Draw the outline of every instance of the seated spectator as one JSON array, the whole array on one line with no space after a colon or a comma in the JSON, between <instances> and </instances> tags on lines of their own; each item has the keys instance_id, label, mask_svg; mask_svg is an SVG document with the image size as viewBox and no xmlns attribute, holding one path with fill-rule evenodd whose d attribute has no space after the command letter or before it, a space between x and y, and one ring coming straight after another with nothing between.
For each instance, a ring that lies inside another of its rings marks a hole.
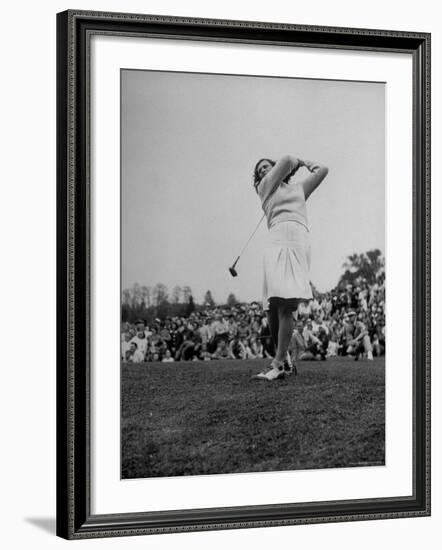
<instances>
[{"instance_id":1,"label":"seated spectator","mask_svg":"<svg viewBox=\"0 0 442 550\"><path fill-rule=\"evenodd\" d=\"M175 355L177 350L178 350L182 343L183 338L181 332L178 332L178 326L177 324L174 320L171 324L169 332L170 332L170 340L168 344L168 347L172 354L173 355Z\"/></svg>"},{"instance_id":2,"label":"seated spectator","mask_svg":"<svg viewBox=\"0 0 442 550\"><path fill-rule=\"evenodd\" d=\"M152 327L152 334L148 341L149 343L148 345L150 353L156 353L160 355L164 354L167 348L167 346L163 339L162 339L158 333L157 328Z\"/></svg>"},{"instance_id":3,"label":"seated spectator","mask_svg":"<svg viewBox=\"0 0 442 550\"><path fill-rule=\"evenodd\" d=\"M241 338L240 341L243 346L244 350L244 355L243 359L255 359L256 357L254 353L253 353L249 344L248 339L244 338Z\"/></svg>"},{"instance_id":4,"label":"seated spectator","mask_svg":"<svg viewBox=\"0 0 442 550\"><path fill-rule=\"evenodd\" d=\"M325 339L319 339L319 332L317 337L313 331L313 325L311 320L308 320L303 332L303 336L305 343L306 349L301 359L307 359L307 353L314 359L319 355L322 360L326 360L326 353L327 347L325 347Z\"/></svg>"},{"instance_id":5,"label":"seated spectator","mask_svg":"<svg viewBox=\"0 0 442 550\"><path fill-rule=\"evenodd\" d=\"M261 318L259 315L255 314L251 323L251 329L252 333L259 333L261 326Z\"/></svg>"},{"instance_id":6,"label":"seated spectator","mask_svg":"<svg viewBox=\"0 0 442 550\"><path fill-rule=\"evenodd\" d=\"M347 353L354 356L355 360L358 360L362 354L366 354L368 360L373 360L372 347L366 326L360 321L357 318L356 312L352 311L348 313L349 320L347 334L351 336L347 342L348 346L347 349Z\"/></svg>"},{"instance_id":7,"label":"seated spectator","mask_svg":"<svg viewBox=\"0 0 442 550\"><path fill-rule=\"evenodd\" d=\"M231 339L235 337L237 333L238 327L238 325L233 314L232 313L229 317L228 324L228 329L229 339Z\"/></svg>"},{"instance_id":8,"label":"seated spectator","mask_svg":"<svg viewBox=\"0 0 442 550\"><path fill-rule=\"evenodd\" d=\"M338 355L339 349L339 344L338 342L333 340L334 339L330 339L328 344L326 357L335 357Z\"/></svg>"},{"instance_id":9,"label":"seated spectator","mask_svg":"<svg viewBox=\"0 0 442 550\"><path fill-rule=\"evenodd\" d=\"M253 335L250 340L250 350L254 357L257 358L263 358L264 354L264 350L263 345L260 340L258 340L256 335Z\"/></svg>"},{"instance_id":10,"label":"seated spectator","mask_svg":"<svg viewBox=\"0 0 442 550\"><path fill-rule=\"evenodd\" d=\"M126 352L126 361L130 363L142 363L144 360L144 354L139 350L136 342L132 341L130 345L130 349Z\"/></svg>"},{"instance_id":11,"label":"seated spectator","mask_svg":"<svg viewBox=\"0 0 442 550\"><path fill-rule=\"evenodd\" d=\"M328 329L326 326L321 324L320 326L319 324L318 332L317 336L321 343L321 344L319 351L320 356L321 354L321 359L325 360L327 352L330 339Z\"/></svg>"},{"instance_id":12,"label":"seated spectator","mask_svg":"<svg viewBox=\"0 0 442 550\"><path fill-rule=\"evenodd\" d=\"M121 344L121 357L123 361L126 361L128 356L127 353L130 349L131 347L130 343L131 339L131 334L127 331L124 335L124 340Z\"/></svg>"},{"instance_id":13,"label":"seated spectator","mask_svg":"<svg viewBox=\"0 0 442 550\"><path fill-rule=\"evenodd\" d=\"M250 330L245 320L242 320L239 325L237 333L241 340L242 339L248 339L250 335Z\"/></svg>"},{"instance_id":14,"label":"seated spectator","mask_svg":"<svg viewBox=\"0 0 442 550\"><path fill-rule=\"evenodd\" d=\"M202 344L207 345L207 344L212 338L212 332L211 328L209 324L209 319L205 316L203 323L198 329L198 331Z\"/></svg>"},{"instance_id":15,"label":"seated spectator","mask_svg":"<svg viewBox=\"0 0 442 550\"><path fill-rule=\"evenodd\" d=\"M143 357L146 353L148 345L148 341L145 335L144 328L144 324L143 326L143 330L139 330L137 334L134 338L132 338L131 342L135 342L137 345L138 350L143 354Z\"/></svg>"},{"instance_id":16,"label":"seated spectator","mask_svg":"<svg viewBox=\"0 0 442 550\"><path fill-rule=\"evenodd\" d=\"M288 350L292 361L294 363L299 360L301 360L306 351L306 344L303 335L304 326L302 321L298 321L295 326L289 346Z\"/></svg>"},{"instance_id":17,"label":"seated spectator","mask_svg":"<svg viewBox=\"0 0 442 550\"><path fill-rule=\"evenodd\" d=\"M230 359L231 357L230 353L229 348L226 341L222 339L218 342L216 350L212 357L214 358L212 359Z\"/></svg>"},{"instance_id":18,"label":"seated spectator","mask_svg":"<svg viewBox=\"0 0 442 550\"><path fill-rule=\"evenodd\" d=\"M199 358L204 361L210 361L212 358L212 354L210 354L207 348L207 345L202 343L199 355Z\"/></svg>"},{"instance_id":19,"label":"seated spectator","mask_svg":"<svg viewBox=\"0 0 442 550\"><path fill-rule=\"evenodd\" d=\"M373 355L379 357L381 354L381 345L377 334L376 332L373 336L372 341L372 345Z\"/></svg>"},{"instance_id":20,"label":"seated spectator","mask_svg":"<svg viewBox=\"0 0 442 550\"><path fill-rule=\"evenodd\" d=\"M175 359L179 361L180 360L188 361L193 359L195 355L196 349L196 343L194 340L194 335L193 331L185 330L183 342L178 350L176 354Z\"/></svg>"},{"instance_id":21,"label":"seated spectator","mask_svg":"<svg viewBox=\"0 0 442 550\"><path fill-rule=\"evenodd\" d=\"M221 340L228 341L229 337L229 328L228 324L224 318L219 314L217 314L214 321L212 322L211 327L212 333L213 333L216 344Z\"/></svg>"},{"instance_id":22,"label":"seated spectator","mask_svg":"<svg viewBox=\"0 0 442 550\"><path fill-rule=\"evenodd\" d=\"M261 331L260 332L260 337L263 347L264 354L264 358L273 358L275 353L273 341L268 323L267 318L264 317L262 321Z\"/></svg>"},{"instance_id":23,"label":"seated spectator","mask_svg":"<svg viewBox=\"0 0 442 550\"><path fill-rule=\"evenodd\" d=\"M174 362L174 358L172 357L171 352L169 349L167 349L164 356L162 360L162 362Z\"/></svg>"},{"instance_id":24,"label":"seated spectator","mask_svg":"<svg viewBox=\"0 0 442 550\"><path fill-rule=\"evenodd\" d=\"M231 341L229 345L229 355L231 359L244 359L245 357L246 351L244 345L241 340L241 339L237 333L234 338Z\"/></svg>"},{"instance_id":25,"label":"seated spectator","mask_svg":"<svg viewBox=\"0 0 442 550\"><path fill-rule=\"evenodd\" d=\"M170 349L171 341L171 335L169 329L166 327L164 327L160 330L159 335L160 337L163 342L164 342L168 349Z\"/></svg>"}]
</instances>

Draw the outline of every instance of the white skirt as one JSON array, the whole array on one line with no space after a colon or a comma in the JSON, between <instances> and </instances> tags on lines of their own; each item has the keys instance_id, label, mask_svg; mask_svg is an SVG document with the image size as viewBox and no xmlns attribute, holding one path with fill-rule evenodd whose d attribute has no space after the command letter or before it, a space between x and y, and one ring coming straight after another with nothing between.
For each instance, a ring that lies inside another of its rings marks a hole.
<instances>
[{"instance_id":1,"label":"white skirt","mask_svg":"<svg viewBox=\"0 0 442 550\"><path fill-rule=\"evenodd\" d=\"M310 264L310 251L309 232L305 226L297 222L289 221L276 223L268 232L268 240L263 259L264 272L263 291L263 309L269 309L269 298L299 299L304 300L312 299L309 274Z\"/></svg>"}]
</instances>

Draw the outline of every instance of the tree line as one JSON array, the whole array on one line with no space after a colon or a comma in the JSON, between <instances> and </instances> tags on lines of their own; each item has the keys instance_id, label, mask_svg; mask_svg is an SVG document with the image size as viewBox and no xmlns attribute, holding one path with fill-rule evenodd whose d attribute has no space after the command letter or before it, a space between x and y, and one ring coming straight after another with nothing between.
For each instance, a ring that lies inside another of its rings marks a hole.
<instances>
[{"instance_id":1,"label":"tree line","mask_svg":"<svg viewBox=\"0 0 442 550\"><path fill-rule=\"evenodd\" d=\"M122 321L132 323L137 319L142 319L149 323L156 318L163 319L167 317L187 317L194 311L218 305L232 307L239 303L234 293L229 294L225 303L217 304L214 299L211 290L207 290L201 304L196 303L190 286L174 286L170 292L167 286L162 283L157 283L154 287L144 286L136 283L130 288L122 290ZM378 276L385 269L385 260L379 248L362 253L356 253L348 256L342 266L344 271L338 281L337 289L344 288L348 283L352 284L361 277L365 278L369 284L373 284Z\"/></svg>"},{"instance_id":2,"label":"tree line","mask_svg":"<svg viewBox=\"0 0 442 550\"><path fill-rule=\"evenodd\" d=\"M207 290L202 303L198 304L194 301L192 290L190 286L174 286L170 293L168 287L162 283L158 283L152 287L141 285L135 282L132 287L122 290L122 304L121 313L123 322L128 322L132 323L138 319L142 319L149 323L156 318L163 319L167 317L188 317L193 311L210 307L214 307L217 305L213 297L211 290ZM225 304L218 304L231 307L239 303L235 295L230 293Z\"/></svg>"}]
</instances>

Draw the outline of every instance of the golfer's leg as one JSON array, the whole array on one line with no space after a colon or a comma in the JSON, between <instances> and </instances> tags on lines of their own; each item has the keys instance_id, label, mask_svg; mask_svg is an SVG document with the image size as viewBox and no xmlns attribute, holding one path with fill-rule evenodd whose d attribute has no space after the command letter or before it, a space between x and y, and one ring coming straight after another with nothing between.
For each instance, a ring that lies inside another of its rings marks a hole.
<instances>
[{"instance_id":1,"label":"golfer's leg","mask_svg":"<svg viewBox=\"0 0 442 550\"><path fill-rule=\"evenodd\" d=\"M278 343L279 321L278 307L275 304L271 302L269 308L267 311L267 317L272 338L275 352L275 354L277 349Z\"/></svg>"},{"instance_id":2,"label":"golfer's leg","mask_svg":"<svg viewBox=\"0 0 442 550\"><path fill-rule=\"evenodd\" d=\"M278 344L275 359L278 361L282 362L286 359L287 355L287 351L290 343L293 332L294 323L293 319L292 310L281 305L278 309L279 326L278 335Z\"/></svg>"}]
</instances>

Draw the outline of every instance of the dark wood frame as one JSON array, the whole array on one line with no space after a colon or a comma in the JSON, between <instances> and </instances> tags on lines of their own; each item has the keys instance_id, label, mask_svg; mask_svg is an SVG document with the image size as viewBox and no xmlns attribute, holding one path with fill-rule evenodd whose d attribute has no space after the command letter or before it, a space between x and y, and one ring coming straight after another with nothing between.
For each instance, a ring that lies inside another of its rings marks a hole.
<instances>
[{"instance_id":1,"label":"dark wood frame","mask_svg":"<svg viewBox=\"0 0 442 550\"><path fill-rule=\"evenodd\" d=\"M68 539L222 529L423 516L430 515L430 34L423 33L306 26L259 22L231 21L68 10L57 15L57 341L57 535ZM413 496L312 503L305 503L97 515L90 513L89 428L90 395L89 330L89 217L89 98L88 81L90 36L94 34L125 35L264 44L411 53L413 60L413 407L413 460L414 487Z\"/></svg>"}]
</instances>

